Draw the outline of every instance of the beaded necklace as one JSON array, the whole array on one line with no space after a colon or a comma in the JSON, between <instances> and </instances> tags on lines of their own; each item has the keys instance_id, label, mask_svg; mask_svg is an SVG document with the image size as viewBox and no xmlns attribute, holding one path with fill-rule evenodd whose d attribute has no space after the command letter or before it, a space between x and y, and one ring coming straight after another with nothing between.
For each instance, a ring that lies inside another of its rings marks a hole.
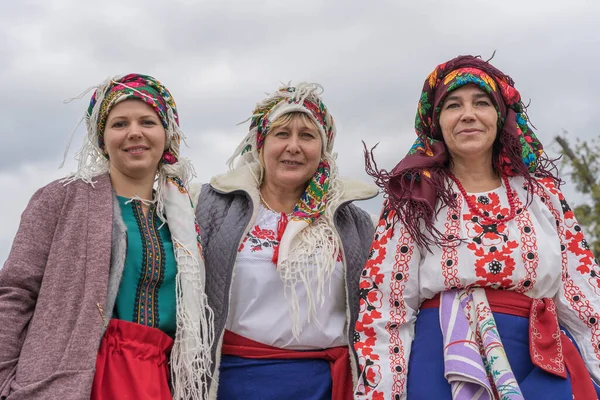
<instances>
[{"instance_id":1,"label":"beaded necklace","mask_svg":"<svg viewBox=\"0 0 600 400\"><path fill-rule=\"evenodd\" d=\"M281 212L279 212L273 209L266 201L260 192L259 190L259 197L261 201L261 202L265 208L274 213L279 215L283 214L289 217L293 214L293 211L289 213Z\"/></svg>"},{"instance_id":2,"label":"beaded necklace","mask_svg":"<svg viewBox=\"0 0 600 400\"><path fill-rule=\"evenodd\" d=\"M469 210L480 218L483 223L505 223L515 218L517 213L515 202L515 193L510 186L509 181L507 176L502 176L502 180L506 189L510 211L508 216L500 218L491 217L482 213L467 193L460 181L452 174L448 175L456 184L467 204Z\"/></svg>"}]
</instances>

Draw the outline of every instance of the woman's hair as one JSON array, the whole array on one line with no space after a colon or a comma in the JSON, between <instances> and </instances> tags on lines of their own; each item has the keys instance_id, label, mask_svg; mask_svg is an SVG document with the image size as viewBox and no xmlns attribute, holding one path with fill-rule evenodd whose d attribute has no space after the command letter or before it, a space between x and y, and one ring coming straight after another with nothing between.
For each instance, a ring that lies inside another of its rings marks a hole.
<instances>
[{"instance_id":1,"label":"woman's hair","mask_svg":"<svg viewBox=\"0 0 600 400\"><path fill-rule=\"evenodd\" d=\"M299 119L307 126L313 127L318 130L318 128L312 119L307 114L303 112L295 111L296 112L291 112L283 115L276 120L272 122L270 126L270 130L276 129L280 127L286 126L290 123L295 119Z\"/></svg>"}]
</instances>

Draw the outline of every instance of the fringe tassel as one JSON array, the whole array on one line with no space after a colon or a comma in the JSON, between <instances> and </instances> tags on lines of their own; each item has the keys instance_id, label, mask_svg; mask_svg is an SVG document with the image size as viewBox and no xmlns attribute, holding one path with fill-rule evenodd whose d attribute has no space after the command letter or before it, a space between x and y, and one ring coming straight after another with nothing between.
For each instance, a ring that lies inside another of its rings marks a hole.
<instances>
[{"instance_id":1,"label":"fringe tassel","mask_svg":"<svg viewBox=\"0 0 600 400\"><path fill-rule=\"evenodd\" d=\"M300 232L297 237L297 246L291 250L288 259L277 265L280 278L284 284L285 294L289 301L290 313L292 321L292 333L297 340L301 332L300 305L296 288L298 284L303 284L307 298L307 322L314 322L321 327L321 323L316 316L318 307L322 307L325 301L326 288L331 291L331 278L341 251L341 242L335 230L334 223L334 211L340 203L343 191L342 184L339 179L338 169L331 155L325 154L325 159L330 163L330 179L331 185L328 192L327 208L324 214L311 225ZM313 292L313 282L317 282L317 293Z\"/></svg>"},{"instance_id":2,"label":"fringe tassel","mask_svg":"<svg viewBox=\"0 0 600 400\"><path fill-rule=\"evenodd\" d=\"M211 378L211 350L214 343L214 314L208 303L204 285L204 269L198 268L198 262L182 244L174 240L175 253L177 261L178 269L176 280L177 304L177 331L170 362L172 384L174 389L173 400L202 400L208 398L208 384Z\"/></svg>"}]
</instances>

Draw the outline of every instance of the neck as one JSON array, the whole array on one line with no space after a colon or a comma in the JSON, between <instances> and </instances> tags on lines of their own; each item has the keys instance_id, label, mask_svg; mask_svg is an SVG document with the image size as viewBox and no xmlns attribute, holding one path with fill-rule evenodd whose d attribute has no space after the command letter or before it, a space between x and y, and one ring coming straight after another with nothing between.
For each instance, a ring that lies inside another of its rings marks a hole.
<instances>
[{"instance_id":1,"label":"neck","mask_svg":"<svg viewBox=\"0 0 600 400\"><path fill-rule=\"evenodd\" d=\"M291 213L306 188L303 186L292 189L282 187L265 181L264 180L259 189L264 202L266 202L270 208L277 212Z\"/></svg>"},{"instance_id":2,"label":"neck","mask_svg":"<svg viewBox=\"0 0 600 400\"><path fill-rule=\"evenodd\" d=\"M126 197L130 198L136 196L142 199L148 200L152 200L154 180L154 176L149 176L138 178L127 176L111 168L110 175L112 186L118 196Z\"/></svg>"},{"instance_id":3,"label":"neck","mask_svg":"<svg viewBox=\"0 0 600 400\"><path fill-rule=\"evenodd\" d=\"M473 193L489 191L498 188L501 184L500 176L495 172L492 166L491 159L486 158L485 160L473 160L453 159L450 168L450 170L461 183L466 191Z\"/></svg>"}]
</instances>

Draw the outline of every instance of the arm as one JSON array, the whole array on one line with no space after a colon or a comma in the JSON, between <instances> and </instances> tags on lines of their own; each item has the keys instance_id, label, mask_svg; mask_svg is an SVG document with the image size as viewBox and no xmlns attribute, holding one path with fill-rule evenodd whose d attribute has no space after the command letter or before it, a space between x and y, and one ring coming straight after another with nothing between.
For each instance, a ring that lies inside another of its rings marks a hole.
<instances>
[{"instance_id":1,"label":"arm","mask_svg":"<svg viewBox=\"0 0 600 400\"><path fill-rule=\"evenodd\" d=\"M360 314L356 325L357 341L354 346L359 356L360 370L359 383L354 397L358 399L393 399L396 394L402 399L406 399L406 382L408 362L414 333L415 316L419 306L418 266L421 254L400 220L394 224L394 211L388 211L385 204L377 227L369 258L365 266L360 283Z\"/></svg>"},{"instance_id":2,"label":"arm","mask_svg":"<svg viewBox=\"0 0 600 400\"><path fill-rule=\"evenodd\" d=\"M28 325L34 311L57 221L58 211L62 203L57 195L57 184L52 184L36 191L22 215L20 225L12 246L9 256L0 272L0 330L0 397L7 394L9 382L14 374L22 346L25 339Z\"/></svg>"},{"instance_id":3,"label":"arm","mask_svg":"<svg viewBox=\"0 0 600 400\"><path fill-rule=\"evenodd\" d=\"M600 382L600 268L586 242L582 231L573 213L559 189L550 180L540 180L545 189L539 194L545 199L546 205L554 216L561 244L561 260L562 266L561 287L554 298L560 323L565 326L575 339L580 349L584 361L589 371L596 383Z\"/></svg>"}]
</instances>

